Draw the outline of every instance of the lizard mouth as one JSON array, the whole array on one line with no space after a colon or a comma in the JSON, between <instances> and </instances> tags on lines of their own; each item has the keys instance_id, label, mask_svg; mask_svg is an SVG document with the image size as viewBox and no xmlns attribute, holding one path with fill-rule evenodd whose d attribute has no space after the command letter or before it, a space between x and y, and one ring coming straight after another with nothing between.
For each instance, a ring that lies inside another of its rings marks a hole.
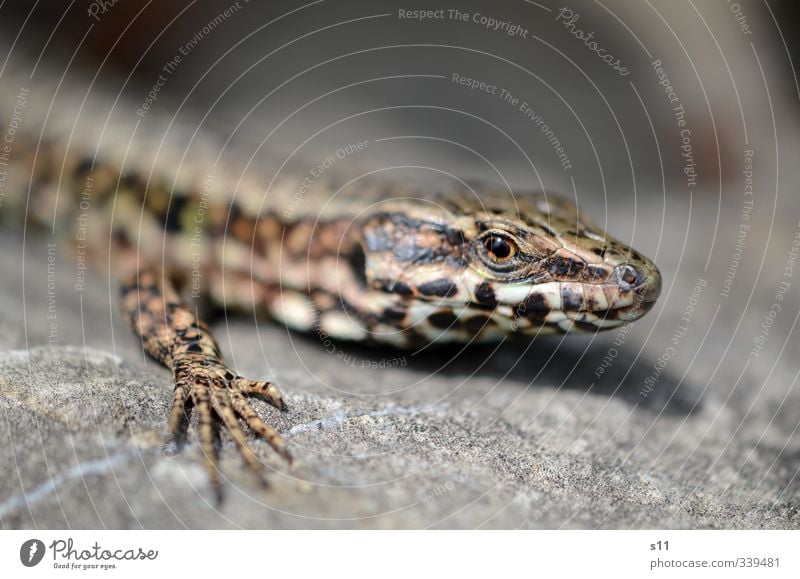
<instances>
[{"instance_id":1,"label":"lizard mouth","mask_svg":"<svg viewBox=\"0 0 800 579\"><path fill-rule=\"evenodd\" d=\"M655 303L655 299L646 301L645 300L635 301L634 304L601 311L576 311L572 312L568 311L564 312L566 318L575 322L579 329L605 329L614 328L638 320L651 310Z\"/></svg>"},{"instance_id":2,"label":"lizard mouth","mask_svg":"<svg viewBox=\"0 0 800 579\"><path fill-rule=\"evenodd\" d=\"M500 304L493 306L471 302L467 308L477 314L477 320L490 319L500 326L516 334L542 334L573 332L594 332L618 328L641 318L652 309L656 301L655 297L647 296L643 298L637 297L632 304L600 310L580 309L563 309L527 308L521 304L511 307Z\"/></svg>"},{"instance_id":3,"label":"lizard mouth","mask_svg":"<svg viewBox=\"0 0 800 579\"><path fill-rule=\"evenodd\" d=\"M595 331L616 328L637 320L650 311L655 304L655 300L644 301L640 300L630 305L601 310L576 309L572 310L517 310L512 313L511 319L516 320L518 329L524 332L547 326L557 327L564 331L572 330L587 331Z\"/></svg>"},{"instance_id":4,"label":"lizard mouth","mask_svg":"<svg viewBox=\"0 0 800 579\"><path fill-rule=\"evenodd\" d=\"M654 268L642 269L627 277L632 278L627 283L621 274L632 274L626 265L617 269L621 275L615 275L605 284L590 284L578 282L552 282L529 288L523 300L506 306L507 310L496 312L509 318L508 322L514 330L524 333L536 332L543 328L549 328L557 332L578 330L586 332L617 328L641 318L652 309L661 292L661 280L659 272ZM507 293L506 298L514 294Z\"/></svg>"}]
</instances>

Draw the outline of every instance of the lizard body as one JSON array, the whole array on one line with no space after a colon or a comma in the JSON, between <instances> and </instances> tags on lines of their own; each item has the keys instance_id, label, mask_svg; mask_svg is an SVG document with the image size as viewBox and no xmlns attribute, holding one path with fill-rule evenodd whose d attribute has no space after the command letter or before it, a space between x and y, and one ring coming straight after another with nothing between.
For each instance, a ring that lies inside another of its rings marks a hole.
<instances>
[{"instance_id":1,"label":"lizard body","mask_svg":"<svg viewBox=\"0 0 800 579\"><path fill-rule=\"evenodd\" d=\"M219 487L212 432L214 421L220 422L234 439L246 464L259 473L262 466L250 448L239 418L284 456L289 456L278 433L260 418L245 399L250 395L260 395L279 409L284 405L275 384L247 380L228 370L213 337L186 298L204 295L219 306L262 312L300 331L321 331L334 338L413 348L449 342L486 342L517 336L609 329L633 321L650 310L660 291L660 273L650 260L598 228L569 201L543 192L514 192L485 185L396 182L366 176L348 181L327 175L308 184L298 177L265 174L255 181L228 175L209 177L220 169L193 172L189 178L175 177L137 162L137 152L102 146L88 137L83 144L66 138L64 132L40 130L16 135L13 153L16 176L5 183L6 192L15 191L19 207L28 207L27 221L64 221L74 224L81 191L89 190L90 223L85 227L89 251L111 265L120 278L123 314L150 354L172 370L175 380L174 404L167 428L174 434L181 430L186 411L193 405L200 416L200 439L214 486ZM196 159L190 169L204 164Z\"/></svg>"}]
</instances>

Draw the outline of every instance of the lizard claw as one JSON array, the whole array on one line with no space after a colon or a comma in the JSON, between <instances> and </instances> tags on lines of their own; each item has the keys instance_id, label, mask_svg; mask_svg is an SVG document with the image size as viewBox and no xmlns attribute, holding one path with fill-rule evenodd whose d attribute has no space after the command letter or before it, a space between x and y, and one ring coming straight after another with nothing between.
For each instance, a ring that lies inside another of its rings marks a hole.
<instances>
[{"instance_id":1,"label":"lizard claw","mask_svg":"<svg viewBox=\"0 0 800 579\"><path fill-rule=\"evenodd\" d=\"M280 411L286 410L286 406L278 387L271 382L267 381L254 381L240 377L235 378L235 384L244 394L261 397Z\"/></svg>"}]
</instances>

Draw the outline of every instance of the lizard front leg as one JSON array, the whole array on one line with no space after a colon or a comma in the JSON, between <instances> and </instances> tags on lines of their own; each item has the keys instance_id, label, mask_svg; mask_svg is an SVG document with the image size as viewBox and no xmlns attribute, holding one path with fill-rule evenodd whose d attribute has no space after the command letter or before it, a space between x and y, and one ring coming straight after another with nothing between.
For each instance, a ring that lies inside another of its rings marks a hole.
<instances>
[{"instance_id":1,"label":"lizard front leg","mask_svg":"<svg viewBox=\"0 0 800 579\"><path fill-rule=\"evenodd\" d=\"M142 340L143 346L150 355L173 371L174 393L173 404L167 427L170 437L176 436L192 406L197 410L199 421L199 437L210 479L219 500L221 496L218 469L218 458L214 448L214 423L218 421L234 441L242 458L249 468L264 480L263 465L251 448L239 421L241 418L253 432L264 439L286 460L292 460L278 431L261 420L246 398L252 395L261 397L280 410L286 409L280 393L272 382L254 381L243 378L232 371L224 364L219 347L209 329L181 299L170 281L155 270L145 269L124 279L121 288L121 304L129 325Z\"/></svg>"}]
</instances>

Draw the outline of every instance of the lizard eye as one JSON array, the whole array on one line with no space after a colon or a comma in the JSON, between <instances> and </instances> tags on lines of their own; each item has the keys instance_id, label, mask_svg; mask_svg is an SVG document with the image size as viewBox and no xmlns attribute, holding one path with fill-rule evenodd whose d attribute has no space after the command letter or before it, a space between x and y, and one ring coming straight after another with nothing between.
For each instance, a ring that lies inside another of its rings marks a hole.
<instances>
[{"instance_id":1,"label":"lizard eye","mask_svg":"<svg viewBox=\"0 0 800 579\"><path fill-rule=\"evenodd\" d=\"M507 261L514 257L517 252L517 247L515 243L506 237L495 234L491 234L484 241L484 247L492 259L502 263Z\"/></svg>"}]
</instances>

